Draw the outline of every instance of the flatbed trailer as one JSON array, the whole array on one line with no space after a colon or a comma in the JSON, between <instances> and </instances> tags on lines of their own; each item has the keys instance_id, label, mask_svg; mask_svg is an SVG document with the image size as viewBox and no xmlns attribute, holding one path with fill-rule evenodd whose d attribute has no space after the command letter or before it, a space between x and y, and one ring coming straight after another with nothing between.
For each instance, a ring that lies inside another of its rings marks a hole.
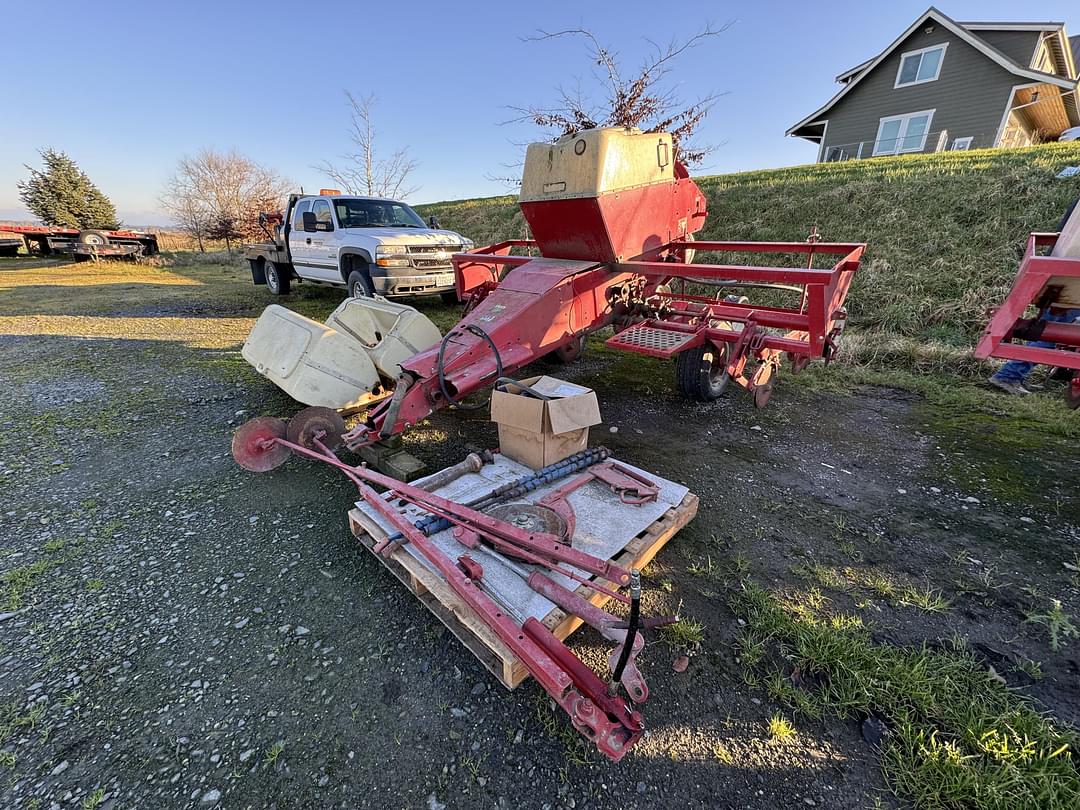
<instances>
[{"instance_id":1,"label":"flatbed trailer","mask_svg":"<svg viewBox=\"0 0 1080 810\"><path fill-rule=\"evenodd\" d=\"M36 252L44 256L59 254L72 254L78 257L94 258L120 256L153 256L159 252L157 235L125 229L80 229L43 226L0 225L0 231L20 235L28 253Z\"/></svg>"}]
</instances>

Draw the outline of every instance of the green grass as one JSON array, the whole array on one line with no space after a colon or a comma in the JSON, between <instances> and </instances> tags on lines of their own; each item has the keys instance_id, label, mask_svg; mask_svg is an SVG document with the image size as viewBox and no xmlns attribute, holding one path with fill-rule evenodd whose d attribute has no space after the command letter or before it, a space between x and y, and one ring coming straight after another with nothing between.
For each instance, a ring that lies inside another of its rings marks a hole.
<instances>
[{"instance_id":1,"label":"green grass","mask_svg":"<svg viewBox=\"0 0 1080 810\"><path fill-rule=\"evenodd\" d=\"M969 652L875 644L861 624L816 611L747 582L732 601L736 613L747 622L742 647L762 650L753 665L759 670L773 668L764 678L771 697L808 716L864 717L871 714L884 718L892 731L883 744L882 763L889 784L898 795L920 808L943 809L975 808L1063 810L1080 806L1080 777L1072 754L1078 741L1075 733L1054 723L1028 700L996 679ZM813 677L814 686L801 690L769 661L780 660L765 651L776 651L789 666Z\"/></svg>"},{"instance_id":2,"label":"green grass","mask_svg":"<svg viewBox=\"0 0 1080 810\"><path fill-rule=\"evenodd\" d=\"M1080 178L1057 180L1053 177L1063 166L1080 164L1080 144L1051 144L1015 150L976 150L804 166L695 178L708 199L710 215L698 239L767 240L805 240L810 227L816 224L827 241L863 241L869 246L848 298L852 329L845 333L846 349L854 359L881 367L982 371L968 351L984 325L986 306L1000 302L1010 286L1029 231L1054 229L1068 203L1080 193ZM416 207L425 216L435 213L444 227L459 230L482 244L525 235L525 223L512 196L435 203Z\"/></svg>"},{"instance_id":3,"label":"green grass","mask_svg":"<svg viewBox=\"0 0 1080 810\"><path fill-rule=\"evenodd\" d=\"M788 739L796 735L796 731L794 725L785 717L778 713L770 717L768 724L768 733L770 738L777 741Z\"/></svg>"},{"instance_id":4,"label":"green grass","mask_svg":"<svg viewBox=\"0 0 1080 810\"><path fill-rule=\"evenodd\" d=\"M698 647L704 639L704 626L697 620L683 618L662 628L662 633L665 641L674 649L684 650Z\"/></svg>"}]
</instances>

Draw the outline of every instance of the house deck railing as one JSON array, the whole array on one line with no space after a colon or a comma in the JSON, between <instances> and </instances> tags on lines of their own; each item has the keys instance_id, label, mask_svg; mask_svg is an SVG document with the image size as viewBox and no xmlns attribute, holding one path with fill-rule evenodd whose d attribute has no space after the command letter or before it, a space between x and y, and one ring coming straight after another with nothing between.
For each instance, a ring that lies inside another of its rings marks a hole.
<instances>
[{"instance_id":1,"label":"house deck railing","mask_svg":"<svg viewBox=\"0 0 1080 810\"><path fill-rule=\"evenodd\" d=\"M947 151L959 151L989 146L994 140L993 136L981 135L954 137L947 129L928 133L925 138L918 136L881 140L871 140L842 144L827 144L821 156L821 162L836 162L886 156Z\"/></svg>"}]
</instances>

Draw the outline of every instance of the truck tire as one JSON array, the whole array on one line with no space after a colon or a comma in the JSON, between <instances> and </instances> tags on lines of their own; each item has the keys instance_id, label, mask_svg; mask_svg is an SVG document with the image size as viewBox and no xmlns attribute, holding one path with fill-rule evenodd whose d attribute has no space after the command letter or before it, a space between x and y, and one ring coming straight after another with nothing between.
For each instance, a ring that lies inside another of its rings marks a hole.
<instances>
[{"instance_id":1,"label":"truck tire","mask_svg":"<svg viewBox=\"0 0 1080 810\"><path fill-rule=\"evenodd\" d=\"M264 272L267 289L275 296L287 294L291 288L291 279L278 267L271 261L268 260L264 262Z\"/></svg>"},{"instance_id":2,"label":"truck tire","mask_svg":"<svg viewBox=\"0 0 1080 810\"><path fill-rule=\"evenodd\" d=\"M358 298L371 297L373 293L372 285L368 274L362 270L353 270L349 275L347 281L347 287L348 297L353 298Z\"/></svg>"},{"instance_id":3,"label":"truck tire","mask_svg":"<svg viewBox=\"0 0 1080 810\"><path fill-rule=\"evenodd\" d=\"M718 348L710 343L681 352L676 359L676 381L681 394L700 403L719 399L731 378L726 369L727 361L727 348Z\"/></svg>"},{"instance_id":4,"label":"truck tire","mask_svg":"<svg viewBox=\"0 0 1080 810\"><path fill-rule=\"evenodd\" d=\"M98 246L105 246L111 244L106 232L94 229L95 230L83 230L79 232L78 241L83 244Z\"/></svg>"}]
</instances>

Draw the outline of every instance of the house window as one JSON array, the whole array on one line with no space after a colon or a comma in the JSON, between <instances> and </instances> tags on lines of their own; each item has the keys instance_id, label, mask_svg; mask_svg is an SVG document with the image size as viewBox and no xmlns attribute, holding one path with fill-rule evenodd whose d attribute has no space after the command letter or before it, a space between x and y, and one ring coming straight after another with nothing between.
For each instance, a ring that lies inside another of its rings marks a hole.
<instances>
[{"instance_id":1,"label":"house window","mask_svg":"<svg viewBox=\"0 0 1080 810\"><path fill-rule=\"evenodd\" d=\"M894 86L896 88L915 85L934 81L938 79L947 43L902 54L899 68Z\"/></svg>"},{"instance_id":2,"label":"house window","mask_svg":"<svg viewBox=\"0 0 1080 810\"><path fill-rule=\"evenodd\" d=\"M873 156L918 152L924 149L935 110L929 110L898 116L888 117L880 119L879 126L873 149Z\"/></svg>"},{"instance_id":3,"label":"house window","mask_svg":"<svg viewBox=\"0 0 1080 810\"><path fill-rule=\"evenodd\" d=\"M973 137L967 137L957 138L952 141L951 151L966 151L971 149Z\"/></svg>"}]
</instances>

